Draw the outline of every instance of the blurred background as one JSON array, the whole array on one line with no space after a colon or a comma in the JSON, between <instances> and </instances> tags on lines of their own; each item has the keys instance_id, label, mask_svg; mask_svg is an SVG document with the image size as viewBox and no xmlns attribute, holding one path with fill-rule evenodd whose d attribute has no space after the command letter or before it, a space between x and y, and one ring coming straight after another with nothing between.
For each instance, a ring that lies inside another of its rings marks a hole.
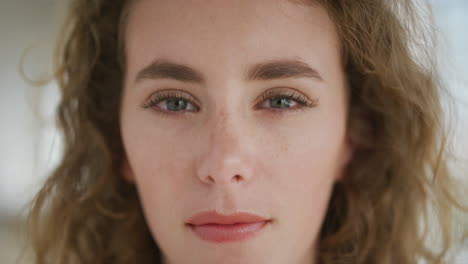
<instances>
[{"instance_id":1,"label":"blurred background","mask_svg":"<svg viewBox=\"0 0 468 264\"><path fill-rule=\"evenodd\" d=\"M61 154L61 143L54 124L54 110L59 98L57 86L53 82L39 88L25 82L20 72L24 72L25 76L31 79L43 79L48 77L51 71L51 60L54 41L64 14L66 0L0 0L0 146L0 264L14 264L22 239L20 226L22 222L27 202L32 198L47 174L57 164ZM468 160L468 51L468 35L466 29L468 22L468 0L431 0L440 33L443 39L439 51L444 80L458 100L458 115L454 137L457 155L462 159ZM468 264L468 244L456 261L460 264ZM460 166L459 175L466 177L467 173ZM20 70L20 60L24 60L24 68Z\"/></svg>"}]
</instances>

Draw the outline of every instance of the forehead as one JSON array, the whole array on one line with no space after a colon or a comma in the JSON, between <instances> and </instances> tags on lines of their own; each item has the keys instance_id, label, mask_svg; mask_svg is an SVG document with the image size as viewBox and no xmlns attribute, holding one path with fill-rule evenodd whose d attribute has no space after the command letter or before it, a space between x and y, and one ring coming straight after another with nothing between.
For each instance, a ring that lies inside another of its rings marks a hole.
<instances>
[{"instance_id":1,"label":"forehead","mask_svg":"<svg viewBox=\"0 0 468 264\"><path fill-rule=\"evenodd\" d=\"M338 51L339 47L335 29L325 10L317 4L303 5L300 1L278 0L140 0L135 2L129 14L125 37L125 41L127 60L130 68L137 68L147 64L156 58L166 58L183 63L188 61L194 64L208 61L214 65L218 64L252 62L260 60L270 59L274 56L318 60L310 63L317 64L321 57L330 56ZM304 58L309 53L315 55L308 58Z\"/></svg>"}]
</instances>

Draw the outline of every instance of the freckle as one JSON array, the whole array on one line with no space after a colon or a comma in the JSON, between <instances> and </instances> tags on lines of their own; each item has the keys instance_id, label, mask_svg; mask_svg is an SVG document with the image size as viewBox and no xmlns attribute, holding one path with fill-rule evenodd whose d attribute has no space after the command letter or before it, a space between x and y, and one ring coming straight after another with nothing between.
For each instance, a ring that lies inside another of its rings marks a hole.
<instances>
[{"instance_id":1,"label":"freckle","mask_svg":"<svg viewBox=\"0 0 468 264\"><path fill-rule=\"evenodd\" d=\"M220 116L221 114L223 123L225 123L226 119L228 119L229 115L227 112L223 111L221 111Z\"/></svg>"},{"instance_id":2,"label":"freckle","mask_svg":"<svg viewBox=\"0 0 468 264\"><path fill-rule=\"evenodd\" d=\"M284 152L288 152L288 146L283 140L283 143L281 145L281 151Z\"/></svg>"},{"instance_id":3,"label":"freckle","mask_svg":"<svg viewBox=\"0 0 468 264\"><path fill-rule=\"evenodd\" d=\"M280 140L280 151L281 153L285 153L288 152L289 148L288 147L287 141L287 137L283 136L280 136L278 140Z\"/></svg>"}]
</instances>

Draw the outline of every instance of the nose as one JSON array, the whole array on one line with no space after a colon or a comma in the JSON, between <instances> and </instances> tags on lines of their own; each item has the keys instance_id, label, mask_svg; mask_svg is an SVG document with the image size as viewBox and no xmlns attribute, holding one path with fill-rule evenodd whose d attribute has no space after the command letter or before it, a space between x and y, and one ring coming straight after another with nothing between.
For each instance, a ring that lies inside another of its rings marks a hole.
<instances>
[{"instance_id":1,"label":"nose","mask_svg":"<svg viewBox=\"0 0 468 264\"><path fill-rule=\"evenodd\" d=\"M246 121L241 118L233 118L233 115L225 114L220 114L213 118L205 128L208 132L209 136L205 145L204 152L198 157L197 168L197 176L203 183L211 185L228 185L245 184L251 180L253 172L252 145L250 139L249 130L246 125Z\"/></svg>"}]
</instances>

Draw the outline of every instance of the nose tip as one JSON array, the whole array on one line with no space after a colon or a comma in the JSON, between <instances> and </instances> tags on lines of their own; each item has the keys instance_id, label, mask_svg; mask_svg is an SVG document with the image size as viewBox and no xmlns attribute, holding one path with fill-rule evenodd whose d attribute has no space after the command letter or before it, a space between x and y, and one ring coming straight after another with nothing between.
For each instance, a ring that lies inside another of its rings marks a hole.
<instances>
[{"instance_id":1,"label":"nose tip","mask_svg":"<svg viewBox=\"0 0 468 264\"><path fill-rule=\"evenodd\" d=\"M198 175L201 181L207 184L213 185L214 184L224 185L227 184L237 184L245 182L248 180L250 174L248 164L244 162L239 158L233 158L235 157L228 158L216 153L212 153L202 159L199 165Z\"/></svg>"}]
</instances>

